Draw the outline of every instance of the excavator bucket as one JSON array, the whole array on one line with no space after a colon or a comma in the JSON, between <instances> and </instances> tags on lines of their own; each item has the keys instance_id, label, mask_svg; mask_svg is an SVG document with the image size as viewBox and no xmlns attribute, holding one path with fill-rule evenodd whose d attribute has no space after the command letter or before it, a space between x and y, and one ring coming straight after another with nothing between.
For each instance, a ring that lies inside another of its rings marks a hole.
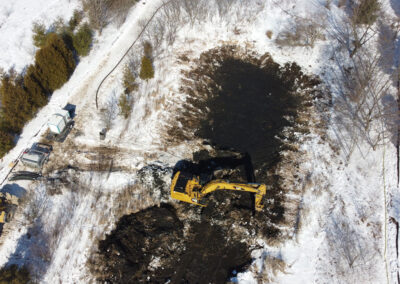
<instances>
[{"instance_id":1,"label":"excavator bucket","mask_svg":"<svg viewBox=\"0 0 400 284\"><path fill-rule=\"evenodd\" d=\"M258 193L255 194L255 210L258 211L262 211L263 207L264 209L263 197L265 196L266 192L266 185L262 184L261 184L258 189Z\"/></svg>"}]
</instances>

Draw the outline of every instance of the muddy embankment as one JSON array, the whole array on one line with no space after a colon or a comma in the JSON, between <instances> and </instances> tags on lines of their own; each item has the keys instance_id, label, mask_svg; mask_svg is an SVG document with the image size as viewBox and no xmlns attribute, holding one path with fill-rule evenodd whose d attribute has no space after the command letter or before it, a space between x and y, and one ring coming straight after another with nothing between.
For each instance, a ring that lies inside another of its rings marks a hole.
<instances>
[{"instance_id":1,"label":"muddy embankment","mask_svg":"<svg viewBox=\"0 0 400 284\"><path fill-rule=\"evenodd\" d=\"M170 133L172 143L201 138L204 142L204 150L194 153L192 161L179 161L173 171L182 170L190 171L204 179L223 178L233 181L266 183L268 187L264 211L253 214L253 197L250 193L228 192L216 192L208 197L209 205L204 208L178 202L163 203L161 207L154 207L122 218L113 232L101 242L91 269L99 280L115 283L139 283L144 282L161 283L222 283L227 281L239 271L248 267L252 260L250 254L256 239L261 238L273 243L283 238L282 227L291 226L285 204L286 195L289 189L282 187L283 176L279 176L276 170L283 158L282 153L289 151L296 152L299 133L306 135L310 126L310 120L300 118L315 110L313 101L320 95L314 86L320 84L317 79L304 75L298 65L291 63L281 66L274 62L269 53L262 56L243 51L236 46L224 46L203 53L200 58L191 62L192 70L183 74L182 91L189 95L184 110L175 120L183 127L172 126ZM163 188L167 196L169 190L169 184L165 184Z\"/></svg>"}]
</instances>

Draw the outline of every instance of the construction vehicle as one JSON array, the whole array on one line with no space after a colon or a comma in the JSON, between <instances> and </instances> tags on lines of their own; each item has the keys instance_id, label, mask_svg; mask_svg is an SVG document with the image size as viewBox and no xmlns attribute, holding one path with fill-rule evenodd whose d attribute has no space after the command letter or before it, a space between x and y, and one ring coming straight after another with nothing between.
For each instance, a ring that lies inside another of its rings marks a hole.
<instances>
[{"instance_id":1,"label":"construction vehicle","mask_svg":"<svg viewBox=\"0 0 400 284\"><path fill-rule=\"evenodd\" d=\"M6 193L0 192L0 224L3 224L10 221L13 217L15 212L18 205L18 197L9 193Z\"/></svg>"},{"instance_id":2,"label":"construction vehicle","mask_svg":"<svg viewBox=\"0 0 400 284\"><path fill-rule=\"evenodd\" d=\"M49 132L46 138L49 140L54 140L58 142L63 142L66 137L72 128L74 123L72 118L75 110L75 105L67 104L64 108L58 111L57 113L53 114L47 124L48 124Z\"/></svg>"},{"instance_id":3,"label":"construction vehicle","mask_svg":"<svg viewBox=\"0 0 400 284\"><path fill-rule=\"evenodd\" d=\"M24 165L35 168L42 168L43 164L48 160L51 150L52 152L52 147L53 146L42 143L34 143L30 149L26 149L23 153L20 158L20 160Z\"/></svg>"},{"instance_id":4,"label":"construction vehicle","mask_svg":"<svg viewBox=\"0 0 400 284\"><path fill-rule=\"evenodd\" d=\"M250 192L255 194L255 207L256 211L260 211L264 208L263 199L266 193L266 184L246 183L234 183L224 180L213 180L203 185L201 183L199 177L189 173L179 171L173 176L171 187L171 197L178 200L205 207L208 205L202 199L208 194L218 190L230 190L246 192Z\"/></svg>"}]
</instances>

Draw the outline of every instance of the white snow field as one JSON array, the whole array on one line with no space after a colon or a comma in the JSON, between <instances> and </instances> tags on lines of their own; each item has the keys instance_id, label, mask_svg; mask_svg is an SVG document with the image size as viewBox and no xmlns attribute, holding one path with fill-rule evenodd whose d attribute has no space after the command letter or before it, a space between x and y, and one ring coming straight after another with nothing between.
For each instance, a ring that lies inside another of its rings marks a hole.
<instances>
[{"instance_id":1,"label":"white snow field","mask_svg":"<svg viewBox=\"0 0 400 284\"><path fill-rule=\"evenodd\" d=\"M32 27L34 22L43 23L48 27L58 18L67 20L72 16L73 10L79 7L79 1L75 0L67 0L63 1L55 0L36 0L34 1L3 1L0 5L0 37L1 47L0 66L5 70L12 68L19 72L28 64L33 63L36 50L32 43Z\"/></svg>"},{"instance_id":2,"label":"white snow field","mask_svg":"<svg viewBox=\"0 0 400 284\"><path fill-rule=\"evenodd\" d=\"M14 220L5 225L5 231L0 240L0 266L13 263L30 267L42 283L88 283L95 281L86 264L99 239L103 239L114 227L121 214L127 214L161 202L159 192L151 193L140 187L131 192L138 182L138 170L151 163L171 167L180 159L189 157L198 147L196 142L170 147L164 143L168 121L186 98L179 90L182 69L188 68L177 61L180 55L187 54L192 60L208 49L225 44L235 44L262 54L269 52L277 63L296 61L307 73L319 75L333 97L337 96L331 57L337 45L331 35L332 30L344 14L335 1L300 0L296 1L251 0L235 1L226 12L215 8L215 2L205 17L184 23L177 31L175 42L167 44L165 37L156 50L155 64L155 78L140 84L130 118L126 120L114 114L111 128L104 141L99 140L99 132L104 126L100 111L96 109L95 100L96 89L101 81L120 59L141 31L143 24L163 2L159 0L138 2L131 10L124 24L120 26L110 23L100 35L96 34L90 55L81 59L69 81L52 95L50 102L25 126L16 146L1 160L0 181L4 180L10 169L9 165L23 150L39 140L46 130L46 124L51 115L67 103L76 104L76 128L79 132L72 133L64 143L56 145L49 162L50 166L70 165L78 167L109 158L96 154L99 149L116 152L113 162L120 169L115 172L75 171L76 179L69 181L70 188L61 188L62 194L51 195L45 183L15 182L6 186L16 191L25 192L29 199L19 208ZM303 155L298 169L305 178L297 183L302 192L299 210L299 230L294 230L292 238L278 245L270 244L261 239L257 242L262 248L253 251L254 260L248 271L239 274L232 280L241 283L255 283L267 279L273 283L397 283L399 261L396 251L396 229L388 218L400 219L400 200L398 196L396 146L387 138L374 150L362 138L351 146L348 132L338 124L332 112L327 124L328 139L323 139L317 132L307 135L300 150ZM20 71L33 61L35 50L31 38L32 21L42 20L48 26L59 16L67 20L80 2L72 0L0 1L0 67L6 70L12 67ZM294 16L326 21L325 38L317 41L314 47L280 47L275 41L277 35L291 25ZM116 101L121 91L122 66L126 59L105 82L99 92L99 109ZM395 18L398 8L393 1L382 0L382 8L388 16ZM274 270L271 264L275 258L287 264L282 271ZM143 38L154 40L151 33L158 29L156 25L150 25ZM142 52L139 43L133 49L133 57ZM379 37L375 36L371 46L375 46ZM265 35L268 30L272 32L271 40ZM389 93L396 97L394 86Z\"/></svg>"}]
</instances>

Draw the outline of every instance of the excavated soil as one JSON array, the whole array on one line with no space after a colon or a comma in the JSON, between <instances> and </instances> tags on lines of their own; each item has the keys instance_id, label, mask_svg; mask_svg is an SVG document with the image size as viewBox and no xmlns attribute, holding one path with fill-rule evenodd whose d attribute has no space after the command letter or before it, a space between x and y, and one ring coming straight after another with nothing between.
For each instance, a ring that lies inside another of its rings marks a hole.
<instances>
[{"instance_id":1,"label":"excavated soil","mask_svg":"<svg viewBox=\"0 0 400 284\"><path fill-rule=\"evenodd\" d=\"M183 160L175 165L173 172L184 170L200 176L203 181L218 178L239 182L265 182L268 186L264 211L255 214L253 210L254 196L248 193L232 192L216 192L207 197L209 207L203 208L180 202L165 204L123 217L118 223L116 229L101 242L92 269L98 280L116 283L224 283L251 263L250 249L252 240L262 237L268 240L279 239L285 222L285 197L289 190L281 187L282 178L274 171L282 159L282 152L288 150L296 140L295 132L307 132L307 122L298 122L299 112L308 112L314 98L313 88L319 81L303 74L299 67L294 63L281 66L274 62L268 53L262 56L245 52L234 46L223 46L204 53L194 62L192 71L184 72L182 91L189 95L183 112L176 120L180 127L176 123L170 132L172 142L202 138L206 149L195 153L191 161ZM169 193L169 184L164 184L163 191Z\"/></svg>"},{"instance_id":2,"label":"excavated soil","mask_svg":"<svg viewBox=\"0 0 400 284\"><path fill-rule=\"evenodd\" d=\"M226 228L214 225L205 220L188 224L190 229L185 234L183 224L187 220L179 220L175 209L167 204L163 204L159 207L152 207L137 213L125 216L119 221L116 229L104 240L98 244L102 262L96 263L97 267L96 273L99 280L111 283L169 283L209 283L223 283L229 279L230 274L233 269L239 269L246 266L251 260L247 244L234 239L228 241L226 237L229 233Z\"/></svg>"}]
</instances>

